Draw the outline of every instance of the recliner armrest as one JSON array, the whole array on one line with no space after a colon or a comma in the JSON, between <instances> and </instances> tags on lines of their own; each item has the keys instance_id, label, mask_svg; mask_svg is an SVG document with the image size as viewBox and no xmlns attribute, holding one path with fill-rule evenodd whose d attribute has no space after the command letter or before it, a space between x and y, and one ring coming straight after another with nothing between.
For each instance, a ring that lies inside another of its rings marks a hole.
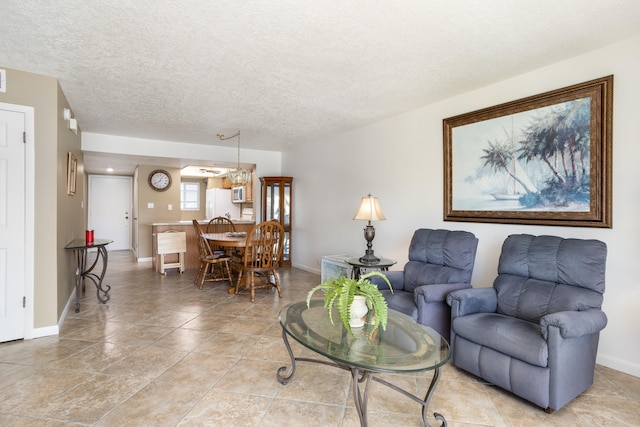
<instances>
[{"instance_id":1,"label":"recliner armrest","mask_svg":"<svg viewBox=\"0 0 640 427\"><path fill-rule=\"evenodd\" d=\"M540 320L541 332L544 339L546 340L548 336L548 327L551 326L559 327L562 338L573 338L600 332L607 325L607 317L603 311L596 309L581 311L570 311L558 312L545 315Z\"/></svg>"},{"instance_id":2,"label":"recliner armrest","mask_svg":"<svg viewBox=\"0 0 640 427\"><path fill-rule=\"evenodd\" d=\"M440 302L445 301L448 294L453 291L463 289L471 288L471 285L464 283L451 283L447 284L436 284L424 285L416 287L414 291L414 300L417 306L419 303Z\"/></svg>"},{"instance_id":3,"label":"recliner armrest","mask_svg":"<svg viewBox=\"0 0 640 427\"><path fill-rule=\"evenodd\" d=\"M447 296L447 303L452 307L451 318L476 313L494 313L497 309L497 294L494 288L488 287L486 288L478 288L464 289L451 292Z\"/></svg>"}]
</instances>

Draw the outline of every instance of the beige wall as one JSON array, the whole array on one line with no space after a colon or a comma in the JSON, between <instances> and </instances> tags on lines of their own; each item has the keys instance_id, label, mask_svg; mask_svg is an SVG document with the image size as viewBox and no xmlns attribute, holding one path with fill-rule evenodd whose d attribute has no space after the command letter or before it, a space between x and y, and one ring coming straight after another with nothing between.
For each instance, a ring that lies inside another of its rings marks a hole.
<instances>
[{"instance_id":1,"label":"beige wall","mask_svg":"<svg viewBox=\"0 0 640 427\"><path fill-rule=\"evenodd\" d=\"M86 214L87 188L87 181L83 165L83 154L80 149L81 143L81 133L80 128L76 134L69 130L68 125L63 116L63 110L70 107L62 90L57 83L57 157L57 177L56 181L57 191L57 208L58 216L57 227L58 249L57 254L58 260L57 281L58 285L57 292L57 314L58 320L74 289L75 283L73 279L75 264L75 258L67 251L62 248L76 238L83 238L87 222ZM76 188L76 195L67 195L67 181L68 155L70 151L78 160Z\"/></svg>"},{"instance_id":2,"label":"beige wall","mask_svg":"<svg viewBox=\"0 0 640 427\"><path fill-rule=\"evenodd\" d=\"M34 137L35 149L35 205L34 232L37 242L34 246L34 279L33 324L35 329L56 326L62 313L62 308L70 291L69 286L70 281L69 256L65 254L64 247L73 237L81 237L84 225L81 212L77 211L84 189L84 177L80 152L80 138L67 130L65 135L62 106L68 106L56 79L51 77L7 68L7 93L0 93L0 102L29 106L35 109L35 133ZM78 190L80 195L74 197L66 196L66 154L70 150L77 155L79 162Z\"/></svg>"},{"instance_id":3,"label":"beige wall","mask_svg":"<svg viewBox=\"0 0 640 427\"><path fill-rule=\"evenodd\" d=\"M159 222L181 221L180 200L180 169L155 165L141 165L137 167L138 205L138 258L150 258L152 255L152 223ZM159 192L152 189L147 182L149 174L156 169L163 169L170 173L172 179L172 183L169 189L163 192ZM149 208L149 203L153 203L153 208ZM172 205L172 210L168 210L168 205Z\"/></svg>"}]
</instances>

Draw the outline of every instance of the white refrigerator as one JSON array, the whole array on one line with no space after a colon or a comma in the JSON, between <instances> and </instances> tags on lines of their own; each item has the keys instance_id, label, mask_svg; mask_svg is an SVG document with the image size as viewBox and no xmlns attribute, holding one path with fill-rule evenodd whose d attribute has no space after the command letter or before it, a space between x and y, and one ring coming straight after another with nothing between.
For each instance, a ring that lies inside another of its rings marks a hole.
<instances>
[{"instance_id":1,"label":"white refrigerator","mask_svg":"<svg viewBox=\"0 0 640 427\"><path fill-rule=\"evenodd\" d=\"M231 190L218 188L214 188L206 190L206 219L208 220L220 216L226 216L232 219L236 219L240 217L240 205L232 203L231 194Z\"/></svg>"}]
</instances>

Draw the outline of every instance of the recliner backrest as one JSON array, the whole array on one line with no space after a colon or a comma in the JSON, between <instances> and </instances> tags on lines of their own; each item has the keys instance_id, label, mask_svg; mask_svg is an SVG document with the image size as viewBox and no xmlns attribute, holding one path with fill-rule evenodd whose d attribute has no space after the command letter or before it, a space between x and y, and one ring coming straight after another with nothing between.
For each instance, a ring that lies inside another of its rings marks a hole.
<instances>
[{"instance_id":1,"label":"recliner backrest","mask_svg":"<svg viewBox=\"0 0 640 427\"><path fill-rule=\"evenodd\" d=\"M522 234L509 236L504 242L498 268L498 275L493 285L498 295L498 313L534 322L538 322L541 317L547 314L567 310L578 311L593 308L601 308L605 286L605 270L607 251L606 244L597 240L565 239L554 236L536 236Z\"/></svg>"},{"instance_id":2,"label":"recliner backrest","mask_svg":"<svg viewBox=\"0 0 640 427\"><path fill-rule=\"evenodd\" d=\"M436 230L428 229L417 229L414 234L409 247L408 262L404 268L404 290L411 292L418 286L438 283L442 284L451 283L470 283L474 265L478 239L472 233L464 231Z\"/></svg>"}]
</instances>

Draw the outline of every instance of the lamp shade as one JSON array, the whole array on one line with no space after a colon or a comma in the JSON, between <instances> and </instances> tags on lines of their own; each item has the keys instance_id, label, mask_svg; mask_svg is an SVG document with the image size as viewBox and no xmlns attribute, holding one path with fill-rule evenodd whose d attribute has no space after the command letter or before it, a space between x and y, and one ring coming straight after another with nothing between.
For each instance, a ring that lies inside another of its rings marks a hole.
<instances>
[{"instance_id":1,"label":"lamp shade","mask_svg":"<svg viewBox=\"0 0 640 427\"><path fill-rule=\"evenodd\" d=\"M379 220L387 220L382 211L377 197L373 197L370 193L368 196L362 197L360 205L353 219L356 220L366 220L370 221Z\"/></svg>"}]
</instances>

